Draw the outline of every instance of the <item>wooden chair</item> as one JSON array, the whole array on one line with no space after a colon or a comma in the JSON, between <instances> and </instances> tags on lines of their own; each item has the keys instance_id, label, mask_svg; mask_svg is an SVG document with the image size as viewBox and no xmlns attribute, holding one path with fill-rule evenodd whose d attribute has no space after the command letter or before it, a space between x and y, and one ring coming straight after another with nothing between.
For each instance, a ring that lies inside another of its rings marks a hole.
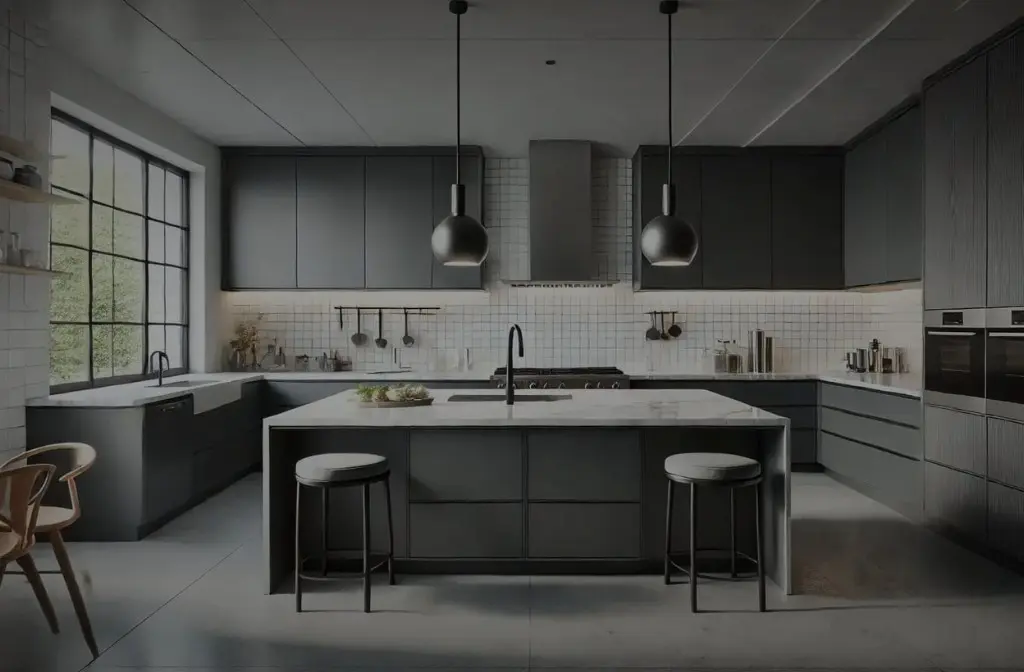
<instances>
[{"instance_id":1,"label":"wooden chair","mask_svg":"<svg viewBox=\"0 0 1024 672\"><path fill-rule=\"evenodd\" d=\"M16 463L24 462L48 453L65 451L69 469L58 481L67 484L70 497L70 508L51 506L39 506L35 530L36 534L48 536L69 593L86 642L94 658L98 657L99 653L88 614L61 532L80 518L81 511L77 487L75 479L89 469L95 461L97 454L92 446L82 443L57 443L36 448L17 455L0 466L0 472ZM59 573L55 571L42 571L43 574Z\"/></svg>"},{"instance_id":2,"label":"wooden chair","mask_svg":"<svg viewBox=\"0 0 1024 672\"><path fill-rule=\"evenodd\" d=\"M35 539L34 531L40 508L40 501L50 485L55 469L53 465L40 464L0 470L0 583L2 583L8 563L15 562L20 566L31 586L53 633L59 633L57 618L39 573L30 554Z\"/></svg>"}]
</instances>

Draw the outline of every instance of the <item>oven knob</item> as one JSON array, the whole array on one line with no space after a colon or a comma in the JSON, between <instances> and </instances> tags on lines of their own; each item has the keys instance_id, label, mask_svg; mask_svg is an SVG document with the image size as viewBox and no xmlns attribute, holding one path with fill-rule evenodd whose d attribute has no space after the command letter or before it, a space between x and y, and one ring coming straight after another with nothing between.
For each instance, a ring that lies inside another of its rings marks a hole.
<instances>
[{"instance_id":1,"label":"oven knob","mask_svg":"<svg viewBox=\"0 0 1024 672\"><path fill-rule=\"evenodd\" d=\"M514 390L518 389L518 384L514 382L512 384L512 389Z\"/></svg>"},{"instance_id":2,"label":"oven knob","mask_svg":"<svg viewBox=\"0 0 1024 672\"><path fill-rule=\"evenodd\" d=\"M497 384L497 388L500 389L504 389L506 385L505 382L499 381Z\"/></svg>"},{"instance_id":3,"label":"oven knob","mask_svg":"<svg viewBox=\"0 0 1024 672\"><path fill-rule=\"evenodd\" d=\"M542 389L549 389L550 385L550 383L546 382L542 385Z\"/></svg>"},{"instance_id":4,"label":"oven knob","mask_svg":"<svg viewBox=\"0 0 1024 672\"><path fill-rule=\"evenodd\" d=\"M593 387L593 383L590 382L586 382L584 386L584 389L592 389Z\"/></svg>"},{"instance_id":5,"label":"oven knob","mask_svg":"<svg viewBox=\"0 0 1024 672\"><path fill-rule=\"evenodd\" d=\"M611 386L612 389L619 389L620 387L620 383L618 382L614 382Z\"/></svg>"},{"instance_id":6,"label":"oven knob","mask_svg":"<svg viewBox=\"0 0 1024 672\"><path fill-rule=\"evenodd\" d=\"M560 382L558 385L558 389L566 389L567 386L565 382Z\"/></svg>"},{"instance_id":7,"label":"oven knob","mask_svg":"<svg viewBox=\"0 0 1024 672\"><path fill-rule=\"evenodd\" d=\"M535 381L529 382L528 389L535 389L538 387L538 383Z\"/></svg>"}]
</instances>

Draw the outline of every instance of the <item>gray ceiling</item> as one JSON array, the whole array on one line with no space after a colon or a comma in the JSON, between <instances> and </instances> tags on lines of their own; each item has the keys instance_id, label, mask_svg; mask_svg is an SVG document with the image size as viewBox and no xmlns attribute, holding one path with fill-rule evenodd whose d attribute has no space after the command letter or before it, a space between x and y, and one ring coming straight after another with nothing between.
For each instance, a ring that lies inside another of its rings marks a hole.
<instances>
[{"instance_id":1,"label":"gray ceiling","mask_svg":"<svg viewBox=\"0 0 1024 672\"><path fill-rule=\"evenodd\" d=\"M53 43L135 95L219 145L441 145L454 143L454 21L444 0L53 0ZM919 88L922 78L1024 14L1024 0L687 0L675 20L675 141L684 144L841 144ZM463 142L483 145L490 155L525 156L530 138L575 138L596 141L613 154L630 155L638 145L665 143L665 22L654 0L473 0L463 23Z\"/></svg>"}]
</instances>

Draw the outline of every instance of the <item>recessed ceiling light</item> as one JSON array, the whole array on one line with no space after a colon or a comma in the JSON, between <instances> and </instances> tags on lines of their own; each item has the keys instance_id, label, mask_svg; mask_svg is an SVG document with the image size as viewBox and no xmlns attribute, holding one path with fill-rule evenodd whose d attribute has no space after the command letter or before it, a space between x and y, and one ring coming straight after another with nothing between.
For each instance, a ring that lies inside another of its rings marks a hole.
<instances>
[{"instance_id":1,"label":"recessed ceiling light","mask_svg":"<svg viewBox=\"0 0 1024 672\"><path fill-rule=\"evenodd\" d=\"M549 66L552 66L556 64L556 60L552 59L550 59L545 61L545 64Z\"/></svg>"}]
</instances>

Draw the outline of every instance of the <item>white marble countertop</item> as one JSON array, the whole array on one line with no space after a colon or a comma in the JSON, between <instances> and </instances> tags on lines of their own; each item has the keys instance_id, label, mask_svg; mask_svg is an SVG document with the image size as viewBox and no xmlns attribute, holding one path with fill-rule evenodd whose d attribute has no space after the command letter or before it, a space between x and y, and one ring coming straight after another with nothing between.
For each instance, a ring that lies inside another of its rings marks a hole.
<instances>
[{"instance_id":1,"label":"white marble countertop","mask_svg":"<svg viewBox=\"0 0 1024 672\"><path fill-rule=\"evenodd\" d=\"M426 371L350 372L301 372L269 370L262 372L228 373L197 373L166 378L165 383L196 381L196 385L188 386L157 387L153 380L69 392L30 400L25 405L36 407L85 407L116 408L135 407L189 395L192 389L228 382L242 383L261 380L288 382L365 382L412 381L425 383L450 381L455 382L480 382L482 387L488 387L491 371L430 372ZM655 372L625 369L625 373L633 380L683 380L760 381L817 380L916 397L921 397L921 377L916 374L861 374L846 372L824 373L721 374L680 371L661 371Z\"/></svg>"},{"instance_id":2,"label":"white marble countertop","mask_svg":"<svg viewBox=\"0 0 1024 672\"><path fill-rule=\"evenodd\" d=\"M356 427L452 427L595 426L691 426L786 427L788 419L705 390L577 390L563 391L572 398L556 401L534 402L521 401L523 397L543 395L541 391L524 391L515 393L519 399L514 406L506 406L502 392L489 391L497 399L483 402L449 401L452 396L466 393L455 390L436 390L434 394L435 402L429 406L402 408L376 408L362 404L354 391L346 391L265 419L264 428Z\"/></svg>"}]
</instances>

